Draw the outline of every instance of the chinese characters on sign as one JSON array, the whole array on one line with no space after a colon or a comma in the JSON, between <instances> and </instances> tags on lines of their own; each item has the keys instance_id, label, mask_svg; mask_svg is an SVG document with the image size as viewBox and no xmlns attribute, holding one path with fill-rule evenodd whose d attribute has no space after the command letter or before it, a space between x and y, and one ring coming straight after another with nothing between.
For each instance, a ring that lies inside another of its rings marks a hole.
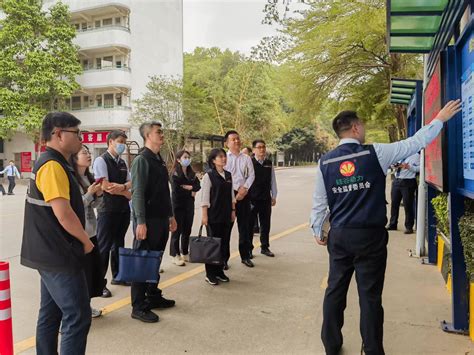
<instances>
[{"instance_id":1,"label":"chinese characters on sign","mask_svg":"<svg viewBox=\"0 0 474 355\"><path fill-rule=\"evenodd\" d=\"M21 152L21 166L20 171L23 172L31 172L32 170L31 165L32 153L30 152Z\"/></svg>"},{"instance_id":2,"label":"chinese characters on sign","mask_svg":"<svg viewBox=\"0 0 474 355\"><path fill-rule=\"evenodd\" d=\"M83 132L82 135L83 143L86 144L90 144L105 143L108 141L106 140L107 136L110 132Z\"/></svg>"},{"instance_id":3,"label":"chinese characters on sign","mask_svg":"<svg viewBox=\"0 0 474 355\"><path fill-rule=\"evenodd\" d=\"M474 120L473 107L474 85L474 79L472 69L470 68L462 75L462 87L461 91L462 101L462 132L463 140L462 138L463 150L463 174L465 179L474 180Z\"/></svg>"}]
</instances>

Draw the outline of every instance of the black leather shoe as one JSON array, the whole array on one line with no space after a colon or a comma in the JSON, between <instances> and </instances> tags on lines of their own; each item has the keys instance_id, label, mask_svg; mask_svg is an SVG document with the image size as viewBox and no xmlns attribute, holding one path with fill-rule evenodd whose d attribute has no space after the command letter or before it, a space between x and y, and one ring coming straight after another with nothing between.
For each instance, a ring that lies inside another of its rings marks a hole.
<instances>
[{"instance_id":1,"label":"black leather shoe","mask_svg":"<svg viewBox=\"0 0 474 355\"><path fill-rule=\"evenodd\" d=\"M111 284L114 285L129 286L131 286L131 282L119 281L115 281L117 280L112 279Z\"/></svg>"},{"instance_id":2,"label":"black leather shoe","mask_svg":"<svg viewBox=\"0 0 474 355\"><path fill-rule=\"evenodd\" d=\"M140 320L140 321L148 323L155 323L159 321L159 316L152 312L152 311L147 310L145 311L132 311L131 317L134 319Z\"/></svg>"},{"instance_id":3,"label":"black leather shoe","mask_svg":"<svg viewBox=\"0 0 474 355\"><path fill-rule=\"evenodd\" d=\"M404 232L404 234L413 234L414 233L413 229L406 229Z\"/></svg>"},{"instance_id":4,"label":"black leather shoe","mask_svg":"<svg viewBox=\"0 0 474 355\"><path fill-rule=\"evenodd\" d=\"M242 263L248 267L254 267L254 263L249 259L245 259L241 261Z\"/></svg>"},{"instance_id":5,"label":"black leather shoe","mask_svg":"<svg viewBox=\"0 0 474 355\"><path fill-rule=\"evenodd\" d=\"M255 258L254 257L252 250L249 254L249 258L251 259Z\"/></svg>"},{"instance_id":6,"label":"black leather shoe","mask_svg":"<svg viewBox=\"0 0 474 355\"><path fill-rule=\"evenodd\" d=\"M216 276L217 280L221 281L222 282L228 282L231 280L223 273L221 274Z\"/></svg>"},{"instance_id":7,"label":"black leather shoe","mask_svg":"<svg viewBox=\"0 0 474 355\"><path fill-rule=\"evenodd\" d=\"M229 266L227 262L224 262L223 270L224 269L225 270L229 270L230 267Z\"/></svg>"},{"instance_id":8,"label":"black leather shoe","mask_svg":"<svg viewBox=\"0 0 474 355\"><path fill-rule=\"evenodd\" d=\"M206 276L205 279L205 281L211 285L216 286L214 285L218 285L218 281L217 277L211 276Z\"/></svg>"},{"instance_id":9,"label":"black leather shoe","mask_svg":"<svg viewBox=\"0 0 474 355\"><path fill-rule=\"evenodd\" d=\"M106 287L104 287L103 292L101 297L104 298L108 298L112 297L112 294L110 290Z\"/></svg>"},{"instance_id":10,"label":"black leather shoe","mask_svg":"<svg viewBox=\"0 0 474 355\"><path fill-rule=\"evenodd\" d=\"M149 299L150 308L153 309L157 308L159 309L170 308L176 305L174 300L169 300L161 296L161 297L156 298L152 299Z\"/></svg>"},{"instance_id":11,"label":"black leather shoe","mask_svg":"<svg viewBox=\"0 0 474 355\"><path fill-rule=\"evenodd\" d=\"M385 229L390 230L397 230L397 226L392 226L390 225Z\"/></svg>"},{"instance_id":12,"label":"black leather shoe","mask_svg":"<svg viewBox=\"0 0 474 355\"><path fill-rule=\"evenodd\" d=\"M268 249L262 249L261 252L261 254L265 255L269 257L273 257L275 256L274 253L273 253Z\"/></svg>"}]
</instances>

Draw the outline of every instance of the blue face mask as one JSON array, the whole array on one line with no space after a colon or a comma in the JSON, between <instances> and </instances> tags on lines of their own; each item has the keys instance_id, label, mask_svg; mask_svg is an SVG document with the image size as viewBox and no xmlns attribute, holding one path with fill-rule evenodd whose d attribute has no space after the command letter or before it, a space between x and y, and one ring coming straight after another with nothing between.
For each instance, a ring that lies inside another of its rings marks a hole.
<instances>
[{"instance_id":1,"label":"blue face mask","mask_svg":"<svg viewBox=\"0 0 474 355\"><path fill-rule=\"evenodd\" d=\"M123 154L126 148L126 145L122 143L116 143L115 145L115 149L118 155L119 155Z\"/></svg>"},{"instance_id":2,"label":"blue face mask","mask_svg":"<svg viewBox=\"0 0 474 355\"><path fill-rule=\"evenodd\" d=\"M180 162L183 167L188 167L191 163L191 159L181 159L181 161Z\"/></svg>"}]
</instances>

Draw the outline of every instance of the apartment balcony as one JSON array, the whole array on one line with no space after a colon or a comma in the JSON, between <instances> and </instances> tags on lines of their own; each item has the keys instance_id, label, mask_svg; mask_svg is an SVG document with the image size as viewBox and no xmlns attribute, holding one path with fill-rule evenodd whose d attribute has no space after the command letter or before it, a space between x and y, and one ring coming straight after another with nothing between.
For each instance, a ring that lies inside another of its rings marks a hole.
<instances>
[{"instance_id":1,"label":"apartment balcony","mask_svg":"<svg viewBox=\"0 0 474 355\"><path fill-rule=\"evenodd\" d=\"M111 87L117 87L130 89L132 84L131 72L130 68L126 67L106 67L99 69L90 69L84 70L82 75L78 76L76 80L81 87L85 89L91 89Z\"/></svg>"},{"instance_id":2,"label":"apartment balcony","mask_svg":"<svg viewBox=\"0 0 474 355\"><path fill-rule=\"evenodd\" d=\"M131 39L130 28L124 26L111 25L113 26L108 26L78 31L75 40L74 38L74 43L80 47L80 52L84 54L91 54L103 52L106 48L114 48L118 49L124 53L129 53L131 46Z\"/></svg>"},{"instance_id":3,"label":"apartment balcony","mask_svg":"<svg viewBox=\"0 0 474 355\"><path fill-rule=\"evenodd\" d=\"M131 107L123 106L115 106L113 107L87 108L71 111L71 113L81 121L81 130L114 129L127 129L131 127L129 120L131 116Z\"/></svg>"}]
</instances>

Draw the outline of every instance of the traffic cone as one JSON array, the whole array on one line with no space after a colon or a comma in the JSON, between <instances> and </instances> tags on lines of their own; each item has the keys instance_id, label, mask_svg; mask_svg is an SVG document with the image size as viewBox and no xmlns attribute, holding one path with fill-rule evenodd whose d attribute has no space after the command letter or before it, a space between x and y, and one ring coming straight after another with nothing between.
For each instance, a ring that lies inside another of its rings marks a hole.
<instances>
[{"instance_id":1,"label":"traffic cone","mask_svg":"<svg viewBox=\"0 0 474 355\"><path fill-rule=\"evenodd\" d=\"M0 355L13 355L13 336L12 329L11 306L10 290L9 267L9 262L0 262Z\"/></svg>"}]
</instances>

